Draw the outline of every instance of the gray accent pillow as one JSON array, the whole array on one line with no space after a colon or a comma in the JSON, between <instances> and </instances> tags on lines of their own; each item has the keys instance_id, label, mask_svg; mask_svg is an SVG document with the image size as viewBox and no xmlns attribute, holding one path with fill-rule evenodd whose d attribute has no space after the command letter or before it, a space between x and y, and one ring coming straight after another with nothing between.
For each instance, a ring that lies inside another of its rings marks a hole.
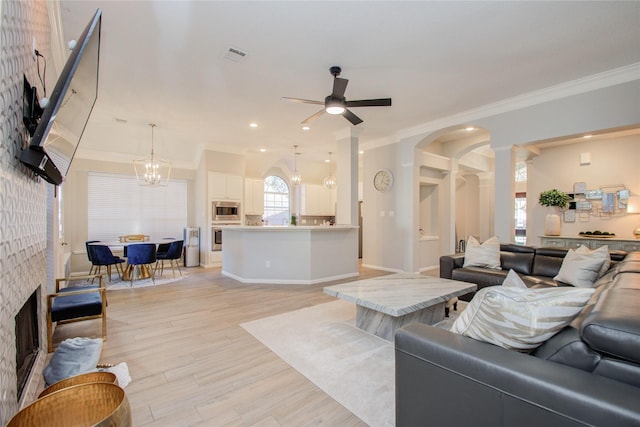
<instances>
[{"instance_id":1,"label":"gray accent pillow","mask_svg":"<svg viewBox=\"0 0 640 427\"><path fill-rule=\"evenodd\" d=\"M449 330L453 332L509 349L528 352L536 348L571 322L581 311L596 290L592 288L559 288L525 289L514 287L495 286L480 289Z\"/></svg>"}]
</instances>

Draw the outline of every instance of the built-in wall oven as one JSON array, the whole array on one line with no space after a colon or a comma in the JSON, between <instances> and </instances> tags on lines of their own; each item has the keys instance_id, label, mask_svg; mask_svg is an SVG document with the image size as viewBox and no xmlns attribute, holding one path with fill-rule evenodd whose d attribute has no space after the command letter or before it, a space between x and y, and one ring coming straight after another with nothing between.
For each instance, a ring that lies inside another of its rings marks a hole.
<instances>
[{"instance_id":1,"label":"built-in wall oven","mask_svg":"<svg viewBox=\"0 0 640 427\"><path fill-rule=\"evenodd\" d=\"M211 251L221 251L222 249L222 230L219 226L215 225L214 224L211 228Z\"/></svg>"},{"instance_id":2,"label":"built-in wall oven","mask_svg":"<svg viewBox=\"0 0 640 427\"><path fill-rule=\"evenodd\" d=\"M242 225L238 222L232 222L230 223L219 223L211 225L211 251L222 251L222 230L221 226L228 225Z\"/></svg>"},{"instance_id":3,"label":"built-in wall oven","mask_svg":"<svg viewBox=\"0 0 640 427\"><path fill-rule=\"evenodd\" d=\"M226 201L212 201L212 221L240 221L241 207L240 202Z\"/></svg>"}]
</instances>

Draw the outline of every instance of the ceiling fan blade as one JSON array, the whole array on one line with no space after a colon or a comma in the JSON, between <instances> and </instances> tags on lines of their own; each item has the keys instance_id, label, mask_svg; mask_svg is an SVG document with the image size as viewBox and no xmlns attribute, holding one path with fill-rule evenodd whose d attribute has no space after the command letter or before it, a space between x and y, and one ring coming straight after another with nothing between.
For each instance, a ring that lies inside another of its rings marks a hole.
<instances>
[{"instance_id":1,"label":"ceiling fan blade","mask_svg":"<svg viewBox=\"0 0 640 427\"><path fill-rule=\"evenodd\" d=\"M325 111L326 110L322 109L301 122L301 124L307 124L314 120L318 117L325 113Z\"/></svg>"},{"instance_id":2,"label":"ceiling fan blade","mask_svg":"<svg viewBox=\"0 0 640 427\"><path fill-rule=\"evenodd\" d=\"M331 96L334 97L339 98L343 98L348 83L348 79L338 78L340 77L335 77L334 80L333 90Z\"/></svg>"},{"instance_id":3,"label":"ceiling fan blade","mask_svg":"<svg viewBox=\"0 0 640 427\"><path fill-rule=\"evenodd\" d=\"M346 104L347 107L358 107L381 106L392 106L391 98L384 98L382 99L377 99L359 100L347 101Z\"/></svg>"},{"instance_id":4,"label":"ceiling fan blade","mask_svg":"<svg viewBox=\"0 0 640 427\"><path fill-rule=\"evenodd\" d=\"M344 117L354 125L358 125L364 121L354 114L354 113L347 109L343 114Z\"/></svg>"},{"instance_id":5,"label":"ceiling fan blade","mask_svg":"<svg viewBox=\"0 0 640 427\"><path fill-rule=\"evenodd\" d=\"M320 101L310 100L298 98L285 97L281 97L281 100L290 102L299 103L304 103L318 105L324 105L324 102Z\"/></svg>"}]
</instances>

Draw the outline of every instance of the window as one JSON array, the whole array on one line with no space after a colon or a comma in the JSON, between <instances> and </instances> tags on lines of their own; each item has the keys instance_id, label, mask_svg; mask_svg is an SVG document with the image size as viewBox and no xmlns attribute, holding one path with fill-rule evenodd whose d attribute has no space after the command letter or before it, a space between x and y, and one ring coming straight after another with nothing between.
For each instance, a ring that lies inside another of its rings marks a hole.
<instances>
[{"instance_id":1,"label":"window","mask_svg":"<svg viewBox=\"0 0 640 427\"><path fill-rule=\"evenodd\" d=\"M526 198L526 193L516 193L515 198L515 243L524 245L526 242L526 205L527 207Z\"/></svg>"},{"instance_id":2,"label":"window","mask_svg":"<svg viewBox=\"0 0 640 427\"><path fill-rule=\"evenodd\" d=\"M527 207L526 198L526 192L516 192L515 197L515 243L523 245L526 244L526 211ZM527 164L523 161L515 162L514 176L515 182L521 185L527 182Z\"/></svg>"},{"instance_id":3,"label":"window","mask_svg":"<svg viewBox=\"0 0 640 427\"><path fill-rule=\"evenodd\" d=\"M526 162L522 161L518 162L516 162L515 167L515 182L526 182L527 180L527 167Z\"/></svg>"},{"instance_id":4,"label":"window","mask_svg":"<svg viewBox=\"0 0 640 427\"><path fill-rule=\"evenodd\" d=\"M286 182L281 178L277 176L267 176L264 181L264 216L266 221L271 225L281 224L289 221L290 215L290 197L289 188Z\"/></svg>"},{"instance_id":5,"label":"window","mask_svg":"<svg viewBox=\"0 0 640 427\"><path fill-rule=\"evenodd\" d=\"M114 241L118 240L118 236L129 234L144 234L156 238L172 237L179 238L182 234L182 230L187 224L187 184L185 180L171 180L167 186L159 187L139 186L134 176L98 173L88 173L88 238L92 240Z\"/></svg>"}]
</instances>

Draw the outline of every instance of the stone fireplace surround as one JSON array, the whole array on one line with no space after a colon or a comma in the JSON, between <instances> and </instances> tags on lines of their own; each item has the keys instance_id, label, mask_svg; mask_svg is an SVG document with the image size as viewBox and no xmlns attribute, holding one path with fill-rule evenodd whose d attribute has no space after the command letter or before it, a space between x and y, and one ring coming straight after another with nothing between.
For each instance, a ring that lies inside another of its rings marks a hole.
<instances>
[{"instance_id":1,"label":"stone fireplace surround","mask_svg":"<svg viewBox=\"0 0 640 427\"><path fill-rule=\"evenodd\" d=\"M37 49L47 58L47 88L52 91L58 73L51 57L51 37L49 9L58 6L57 2L0 0L0 239L0 425L5 425L20 408L22 403L29 403L36 398L41 380L43 367L47 357L46 340L46 294L52 290L52 253L50 241L52 230L48 228L54 187L37 178L18 161L20 152L27 139L28 135L22 121L23 75L38 88L38 94L42 97L42 86L38 78L36 64L31 55L32 41L35 37ZM16 356L15 339L15 317L19 310L39 286L38 321L40 349L20 403L17 398Z\"/></svg>"}]
</instances>

